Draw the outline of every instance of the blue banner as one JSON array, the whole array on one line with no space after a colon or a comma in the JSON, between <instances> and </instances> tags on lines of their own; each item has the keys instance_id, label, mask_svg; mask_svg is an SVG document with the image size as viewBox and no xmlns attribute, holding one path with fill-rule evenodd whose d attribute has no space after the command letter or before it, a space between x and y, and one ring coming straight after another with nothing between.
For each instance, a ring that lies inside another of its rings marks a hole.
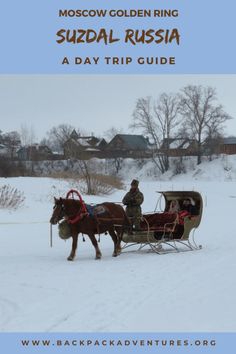
<instances>
[{"instance_id":1,"label":"blue banner","mask_svg":"<svg viewBox=\"0 0 236 354\"><path fill-rule=\"evenodd\" d=\"M179 73L184 74L229 74L236 73L236 60L234 40L236 26L234 17L236 8L235 0L216 1L212 0L161 0L157 1L145 0L122 0L116 1L98 0L63 0L39 1L23 0L19 1L13 0L5 1L1 0L1 20L0 25L1 41L0 74L56 74L60 73L105 74L160 74L164 73L173 74Z\"/></svg>"},{"instance_id":2,"label":"blue banner","mask_svg":"<svg viewBox=\"0 0 236 354\"><path fill-rule=\"evenodd\" d=\"M41 354L46 353L111 353L160 353L169 354L182 353L180 354L205 353L220 354L224 353L231 354L235 353L235 346L236 334L230 333L136 333L102 333L98 334L90 333L31 333L14 333L10 334L0 334L1 353L11 353L26 354L37 353Z\"/></svg>"}]
</instances>

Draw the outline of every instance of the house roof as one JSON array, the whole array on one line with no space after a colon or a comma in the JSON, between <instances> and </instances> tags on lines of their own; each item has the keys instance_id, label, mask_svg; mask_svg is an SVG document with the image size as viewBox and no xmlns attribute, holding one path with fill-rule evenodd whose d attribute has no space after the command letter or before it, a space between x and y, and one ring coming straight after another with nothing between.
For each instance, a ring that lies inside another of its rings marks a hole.
<instances>
[{"instance_id":1,"label":"house roof","mask_svg":"<svg viewBox=\"0 0 236 354\"><path fill-rule=\"evenodd\" d=\"M91 146L88 140L84 138L81 137L75 140L75 141L80 144L80 145L84 147L88 147Z\"/></svg>"},{"instance_id":2,"label":"house roof","mask_svg":"<svg viewBox=\"0 0 236 354\"><path fill-rule=\"evenodd\" d=\"M94 151L99 152L101 150L94 148L90 147L92 148L87 148L86 151Z\"/></svg>"},{"instance_id":3,"label":"house roof","mask_svg":"<svg viewBox=\"0 0 236 354\"><path fill-rule=\"evenodd\" d=\"M223 140L223 144L226 145L236 145L236 137L227 137L229 138L224 138Z\"/></svg>"},{"instance_id":4,"label":"house roof","mask_svg":"<svg viewBox=\"0 0 236 354\"><path fill-rule=\"evenodd\" d=\"M170 148L173 149L186 149L191 145L191 141L187 139L174 139L170 144Z\"/></svg>"},{"instance_id":5,"label":"house roof","mask_svg":"<svg viewBox=\"0 0 236 354\"><path fill-rule=\"evenodd\" d=\"M75 130L74 128L70 135L71 138L75 139L79 138L79 135Z\"/></svg>"},{"instance_id":6,"label":"house roof","mask_svg":"<svg viewBox=\"0 0 236 354\"><path fill-rule=\"evenodd\" d=\"M17 150L17 153L20 153L25 152L30 150L32 151L36 151L41 153L42 152L52 153L51 149L46 145L42 145L37 144L33 145L29 145L21 147Z\"/></svg>"},{"instance_id":7,"label":"house roof","mask_svg":"<svg viewBox=\"0 0 236 354\"><path fill-rule=\"evenodd\" d=\"M162 148L166 148L169 141L169 148L172 149L188 149L190 147L193 142L194 141L186 138L172 138L168 139L166 137L163 141L162 146Z\"/></svg>"},{"instance_id":8,"label":"house roof","mask_svg":"<svg viewBox=\"0 0 236 354\"><path fill-rule=\"evenodd\" d=\"M79 147L83 147L86 150L91 147L94 148L99 148L100 146L100 144L107 144L104 138L101 139L93 136L80 136L74 131L73 131L70 138L67 140L65 144L70 143L72 143L71 142Z\"/></svg>"},{"instance_id":9,"label":"house roof","mask_svg":"<svg viewBox=\"0 0 236 354\"><path fill-rule=\"evenodd\" d=\"M95 145L95 146L99 147L102 143L103 144L107 145L107 143L105 139L104 138L100 138L100 140L99 138Z\"/></svg>"},{"instance_id":10,"label":"house roof","mask_svg":"<svg viewBox=\"0 0 236 354\"><path fill-rule=\"evenodd\" d=\"M148 148L148 142L146 138L145 140L145 137L141 135L120 134L117 134L111 141L110 143L114 140L118 138L120 138L125 144L125 145L131 149L135 149L144 150Z\"/></svg>"}]
</instances>

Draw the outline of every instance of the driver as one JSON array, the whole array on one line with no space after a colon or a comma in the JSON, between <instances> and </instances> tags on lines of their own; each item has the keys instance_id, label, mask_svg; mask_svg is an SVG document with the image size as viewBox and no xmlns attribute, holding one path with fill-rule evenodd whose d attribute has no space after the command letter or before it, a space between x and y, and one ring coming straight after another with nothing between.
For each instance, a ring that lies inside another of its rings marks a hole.
<instances>
[{"instance_id":1,"label":"driver","mask_svg":"<svg viewBox=\"0 0 236 354\"><path fill-rule=\"evenodd\" d=\"M132 218L132 224L133 224L136 231L141 229L140 228L140 220L142 215L141 204L143 203L144 199L143 193L138 189L139 181L135 179L131 182L131 187L129 192L125 195L122 201L123 204L126 205L126 213L128 217Z\"/></svg>"}]
</instances>

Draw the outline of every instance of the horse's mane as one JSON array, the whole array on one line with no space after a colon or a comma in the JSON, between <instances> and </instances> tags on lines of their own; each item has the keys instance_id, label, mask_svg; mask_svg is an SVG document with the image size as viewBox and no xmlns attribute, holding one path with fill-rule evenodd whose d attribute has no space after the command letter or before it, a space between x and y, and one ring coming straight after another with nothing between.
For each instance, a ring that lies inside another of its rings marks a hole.
<instances>
[{"instance_id":1,"label":"horse's mane","mask_svg":"<svg viewBox=\"0 0 236 354\"><path fill-rule=\"evenodd\" d=\"M73 206L71 205L75 206L79 206L77 207L81 206L81 202L79 200L62 198L62 201L65 206Z\"/></svg>"},{"instance_id":2,"label":"horse's mane","mask_svg":"<svg viewBox=\"0 0 236 354\"><path fill-rule=\"evenodd\" d=\"M80 200L74 199L69 198L71 199L69 199L65 198L61 199L63 200L63 203L74 204L80 205L81 204Z\"/></svg>"}]
</instances>

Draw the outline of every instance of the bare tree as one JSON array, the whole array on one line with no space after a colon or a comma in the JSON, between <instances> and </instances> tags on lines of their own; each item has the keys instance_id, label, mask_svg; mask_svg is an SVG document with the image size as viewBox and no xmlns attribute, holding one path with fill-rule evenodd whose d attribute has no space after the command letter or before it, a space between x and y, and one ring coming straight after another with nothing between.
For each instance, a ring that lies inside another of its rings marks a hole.
<instances>
[{"instance_id":1,"label":"bare tree","mask_svg":"<svg viewBox=\"0 0 236 354\"><path fill-rule=\"evenodd\" d=\"M232 118L223 110L222 105L217 104L217 98L215 89L211 87L206 87L190 85L185 87L184 87L180 96L180 111L183 116L184 120L183 122L189 133L191 138L195 139L197 143L197 163L200 164L202 160L203 148L204 143L206 139L209 135L209 131L213 132L218 132L222 129L223 123L227 120Z\"/></svg>"},{"instance_id":2,"label":"bare tree","mask_svg":"<svg viewBox=\"0 0 236 354\"><path fill-rule=\"evenodd\" d=\"M222 143L223 137L223 123L222 125L220 121L216 116L216 119L212 119L207 125L206 133L206 137L204 143L205 148L203 149L206 151L209 161L212 161L212 157L215 153L217 156L220 152L220 144Z\"/></svg>"},{"instance_id":3,"label":"bare tree","mask_svg":"<svg viewBox=\"0 0 236 354\"><path fill-rule=\"evenodd\" d=\"M32 177L35 173L34 170L33 151L33 144L35 144L36 138L34 127L32 125L30 126L23 124L22 123L20 131L21 142L23 147L29 147L29 151L28 149L29 154L28 158L31 162L30 168Z\"/></svg>"},{"instance_id":4,"label":"bare tree","mask_svg":"<svg viewBox=\"0 0 236 354\"><path fill-rule=\"evenodd\" d=\"M143 98L138 99L133 115L133 122L130 127L136 129L141 129L144 135L150 138L150 140L153 144L153 161L160 171L162 173L166 172L169 168L169 148L171 139L174 135L175 129L179 123L179 103L176 95L163 93L159 96L154 103L151 97Z\"/></svg>"},{"instance_id":5,"label":"bare tree","mask_svg":"<svg viewBox=\"0 0 236 354\"><path fill-rule=\"evenodd\" d=\"M35 143L36 137L34 129L32 125L30 127L25 124L22 124L20 130L20 135L22 146L33 145L31 144Z\"/></svg>"},{"instance_id":6,"label":"bare tree","mask_svg":"<svg viewBox=\"0 0 236 354\"><path fill-rule=\"evenodd\" d=\"M57 126L52 128L47 134L47 139L45 140L44 138L44 142L52 149L59 152L62 152L63 150L64 143L70 138L71 134L75 129L75 128L68 124L61 124Z\"/></svg>"},{"instance_id":7,"label":"bare tree","mask_svg":"<svg viewBox=\"0 0 236 354\"><path fill-rule=\"evenodd\" d=\"M121 128L117 128L113 126L112 127L108 129L108 130L104 132L104 137L107 138L110 142L116 135L120 134L124 134L124 130ZM111 160L111 163L114 167L116 174L118 174L122 167L122 164L123 158L119 157L115 157L109 160Z\"/></svg>"},{"instance_id":8,"label":"bare tree","mask_svg":"<svg viewBox=\"0 0 236 354\"><path fill-rule=\"evenodd\" d=\"M117 128L113 126L112 127L105 131L104 133L104 137L108 139L108 140L112 140L114 137L115 136L118 134L124 134L124 132L122 128Z\"/></svg>"},{"instance_id":9,"label":"bare tree","mask_svg":"<svg viewBox=\"0 0 236 354\"><path fill-rule=\"evenodd\" d=\"M209 134L206 138L204 142L204 152L208 158L209 161L212 161L213 155L219 155L221 151L220 148L220 144L221 144L223 140L223 136L219 134L217 134L211 135L210 131Z\"/></svg>"},{"instance_id":10,"label":"bare tree","mask_svg":"<svg viewBox=\"0 0 236 354\"><path fill-rule=\"evenodd\" d=\"M93 195L94 194L92 182L92 178L91 173L92 175L91 169L90 162L85 160L78 160L80 172L85 182L86 188L86 189L85 193L89 195Z\"/></svg>"},{"instance_id":11,"label":"bare tree","mask_svg":"<svg viewBox=\"0 0 236 354\"><path fill-rule=\"evenodd\" d=\"M169 154L171 138L175 137L174 136L176 127L179 125L179 103L178 99L176 95L163 93L159 97L154 106L154 110L159 131L162 138L162 142L165 142L164 149L164 161L165 169L168 170L169 168Z\"/></svg>"},{"instance_id":12,"label":"bare tree","mask_svg":"<svg viewBox=\"0 0 236 354\"><path fill-rule=\"evenodd\" d=\"M8 152L9 155L11 160L15 157L16 150L20 147L21 141L19 133L15 131L11 131L13 132L9 132L2 135L2 141L7 148Z\"/></svg>"}]
</instances>

